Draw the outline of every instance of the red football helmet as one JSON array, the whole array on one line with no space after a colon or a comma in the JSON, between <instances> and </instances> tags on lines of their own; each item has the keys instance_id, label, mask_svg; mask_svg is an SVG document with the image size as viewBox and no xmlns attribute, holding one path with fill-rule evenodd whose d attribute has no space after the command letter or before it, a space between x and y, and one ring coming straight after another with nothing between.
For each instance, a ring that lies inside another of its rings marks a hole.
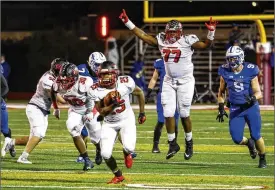
<instances>
[{"instance_id":1,"label":"red football helmet","mask_svg":"<svg viewBox=\"0 0 275 190\"><path fill-rule=\"evenodd\" d=\"M165 40L167 40L170 44L174 43L178 40L179 40L182 34L182 25L179 21L175 20L173 20L169 21L166 25L165 32Z\"/></svg>"},{"instance_id":2,"label":"red football helmet","mask_svg":"<svg viewBox=\"0 0 275 190\"><path fill-rule=\"evenodd\" d=\"M110 61L106 61L104 62L103 62L99 70L98 75L99 81L99 85L100 87L109 88L111 87L111 89L116 82L119 74L119 71L116 64Z\"/></svg>"},{"instance_id":3,"label":"red football helmet","mask_svg":"<svg viewBox=\"0 0 275 190\"><path fill-rule=\"evenodd\" d=\"M57 79L61 86L64 90L69 90L77 81L79 76L79 72L76 66L76 65L66 62L62 67L60 71L58 79Z\"/></svg>"}]
</instances>

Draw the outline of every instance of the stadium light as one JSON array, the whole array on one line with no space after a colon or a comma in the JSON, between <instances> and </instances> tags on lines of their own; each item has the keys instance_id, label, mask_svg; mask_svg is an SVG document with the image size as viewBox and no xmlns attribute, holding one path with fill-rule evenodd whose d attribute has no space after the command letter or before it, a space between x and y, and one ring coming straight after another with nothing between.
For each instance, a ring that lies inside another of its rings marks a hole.
<instances>
[{"instance_id":1,"label":"stadium light","mask_svg":"<svg viewBox=\"0 0 275 190\"><path fill-rule=\"evenodd\" d=\"M257 2L252 2L252 6L255 7L257 6Z\"/></svg>"}]
</instances>

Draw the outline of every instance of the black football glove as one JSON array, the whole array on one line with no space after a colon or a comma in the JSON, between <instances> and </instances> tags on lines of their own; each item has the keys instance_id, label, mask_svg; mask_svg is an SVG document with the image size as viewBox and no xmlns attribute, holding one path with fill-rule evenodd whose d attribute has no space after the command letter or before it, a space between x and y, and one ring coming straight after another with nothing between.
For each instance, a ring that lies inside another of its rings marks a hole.
<instances>
[{"instance_id":1,"label":"black football glove","mask_svg":"<svg viewBox=\"0 0 275 190\"><path fill-rule=\"evenodd\" d=\"M150 88L148 88L148 91L145 97L145 104L147 104L148 103L151 96L152 91L154 90Z\"/></svg>"},{"instance_id":2,"label":"black football glove","mask_svg":"<svg viewBox=\"0 0 275 190\"><path fill-rule=\"evenodd\" d=\"M246 103L249 105L253 105L257 100L255 96L254 95L250 97L249 95L246 95L245 100L246 98Z\"/></svg>"},{"instance_id":3,"label":"black football glove","mask_svg":"<svg viewBox=\"0 0 275 190\"><path fill-rule=\"evenodd\" d=\"M218 112L219 110L216 120L218 120L220 122L224 122L223 116L226 116L228 119L228 116L224 108L224 103L219 103L219 105Z\"/></svg>"},{"instance_id":4,"label":"black football glove","mask_svg":"<svg viewBox=\"0 0 275 190\"><path fill-rule=\"evenodd\" d=\"M139 113L138 120L139 124L143 124L146 120L146 117L144 111L143 113Z\"/></svg>"},{"instance_id":5,"label":"black football glove","mask_svg":"<svg viewBox=\"0 0 275 190\"><path fill-rule=\"evenodd\" d=\"M231 104L229 100L227 100L226 105L227 108L230 108Z\"/></svg>"}]
</instances>

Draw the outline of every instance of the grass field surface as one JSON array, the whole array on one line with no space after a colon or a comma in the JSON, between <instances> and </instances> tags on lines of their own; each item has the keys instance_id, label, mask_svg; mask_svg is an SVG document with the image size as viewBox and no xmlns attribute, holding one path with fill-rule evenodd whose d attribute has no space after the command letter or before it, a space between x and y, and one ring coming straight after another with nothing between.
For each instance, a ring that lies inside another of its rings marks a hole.
<instances>
[{"instance_id":1,"label":"grass field surface","mask_svg":"<svg viewBox=\"0 0 275 190\"><path fill-rule=\"evenodd\" d=\"M87 172L82 171L83 164L75 162L78 153L66 128L65 123L67 116L67 112L64 108L60 120L56 120L53 116L49 116L49 125L46 137L36 148L28 158L34 164L28 165L16 163L16 161L24 149L24 146L16 146L17 155L14 159L8 154L2 159L1 166L1 183L2 189L121 189L261 189L265 188L270 189L274 189L274 111L262 111L262 135L264 138L266 146L268 167L264 169L257 168L258 164L258 156L254 161L250 158L247 147L234 145L229 134L227 118L225 123L218 123L216 119L217 110L191 110L191 116L193 123L194 155L190 160L186 161L183 154L185 149L184 142L184 134L180 123L179 136L179 142L181 149L179 153L169 160L165 159L168 148L166 131L164 127L160 143L161 153L155 154L151 153L152 146L153 132L157 117L155 111L146 111L147 121L142 125L137 125L137 143L136 148L137 156L131 169L127 169L124 164L122 149L121 143L117 142L113 154L126 179L123 183L116 185L109 185L105 183L114 176L107 167L104 162L99 166L95 165L94 168ZM9 124L12 130L13 137L27 136L29 133L29 124L24 109L9 109ZM95 147L90 143L88 146L89 157L94 160L95 152ZM245 136L249 137L249 133L246 126L245 132ZM1 139L1 144L3 144L3 135Z\"/></svg>"}]
</instances>

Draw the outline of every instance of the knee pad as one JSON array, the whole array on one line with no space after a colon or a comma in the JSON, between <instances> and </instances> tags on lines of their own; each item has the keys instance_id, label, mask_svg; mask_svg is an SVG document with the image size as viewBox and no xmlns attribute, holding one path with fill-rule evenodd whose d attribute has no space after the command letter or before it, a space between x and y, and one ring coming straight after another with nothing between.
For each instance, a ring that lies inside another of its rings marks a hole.
<instances>
[{"instance_id":1,"label":"knee pad","mask_svg":"<svg viewBox=\"0 0 275 190\"><path fill-rule=\"evenodd\" d=\"M234 143L239 145L242 141L243 139L243 137L239 138L237 137L233 137L232 135L232 139Z\"/></svg>"},{"instance_id":2,"label":"knee pad","mask_svg":"<svg viewBox=\"0 0 275 190\"><path fill-rule=\"evenodd\" d=\"M77 125L73 123L68 120L66 122L67 128L69 132L72 137L80 136L82 128L85 126L81 125L83 126Z\"/></svg>"},{"instance_id":3,"label":"knee pad","mask_svg":"<svg viewBox=\"0 0 275 190\"><path fill-rule=\"evenodd\" d=\"M253 134L252 132L251 137L254 141L260 140L259 139L261 138L261 134L259 133Z\"/></svg>"},{"instance_id":4,"label":"knee pad","mask_svg":"<svg viewBox=\"0 0 275 190\"><path fill-rule=\"evenodd\" d=\"M165 118L168 117L174 117L175 111L176 110L171 109L170 110L168 106L164 106L163 108L164 112L163 114Z\"/></svg>"},{"instance_id":5,"label":"knee pad","mask_svg":"<svg viewBox=\"0 0 275 190\"><path fill-rule=\"evenodd\" d=\"M112 153L110 152L102 151L102 148L101 151L101 155L104 160L108 160L112 155Z\"/></svg>"},{"instance_id":6,"label":"knee pad","mask_svg":"<svg viewBox=\"0 0 275 190\"><path fill-rule=\"evenodd\" d=\"M46 131L42 129L40 128L42 127L33 126L32 132L32 136L39 137L41 139L43 139L45 136Z\"/></svg>"},{"instance_id":7,"label":"knee pad","mask_svg":"<svg viewBox=\"0 0 275 190\"><path fill-rule=\"evenodd\" d=\"M180 116L181 118L185 118L190 116L190 111L191 105L183 105L181 106L180 106L179 110Z\"/></svg>"}]
</instances>

